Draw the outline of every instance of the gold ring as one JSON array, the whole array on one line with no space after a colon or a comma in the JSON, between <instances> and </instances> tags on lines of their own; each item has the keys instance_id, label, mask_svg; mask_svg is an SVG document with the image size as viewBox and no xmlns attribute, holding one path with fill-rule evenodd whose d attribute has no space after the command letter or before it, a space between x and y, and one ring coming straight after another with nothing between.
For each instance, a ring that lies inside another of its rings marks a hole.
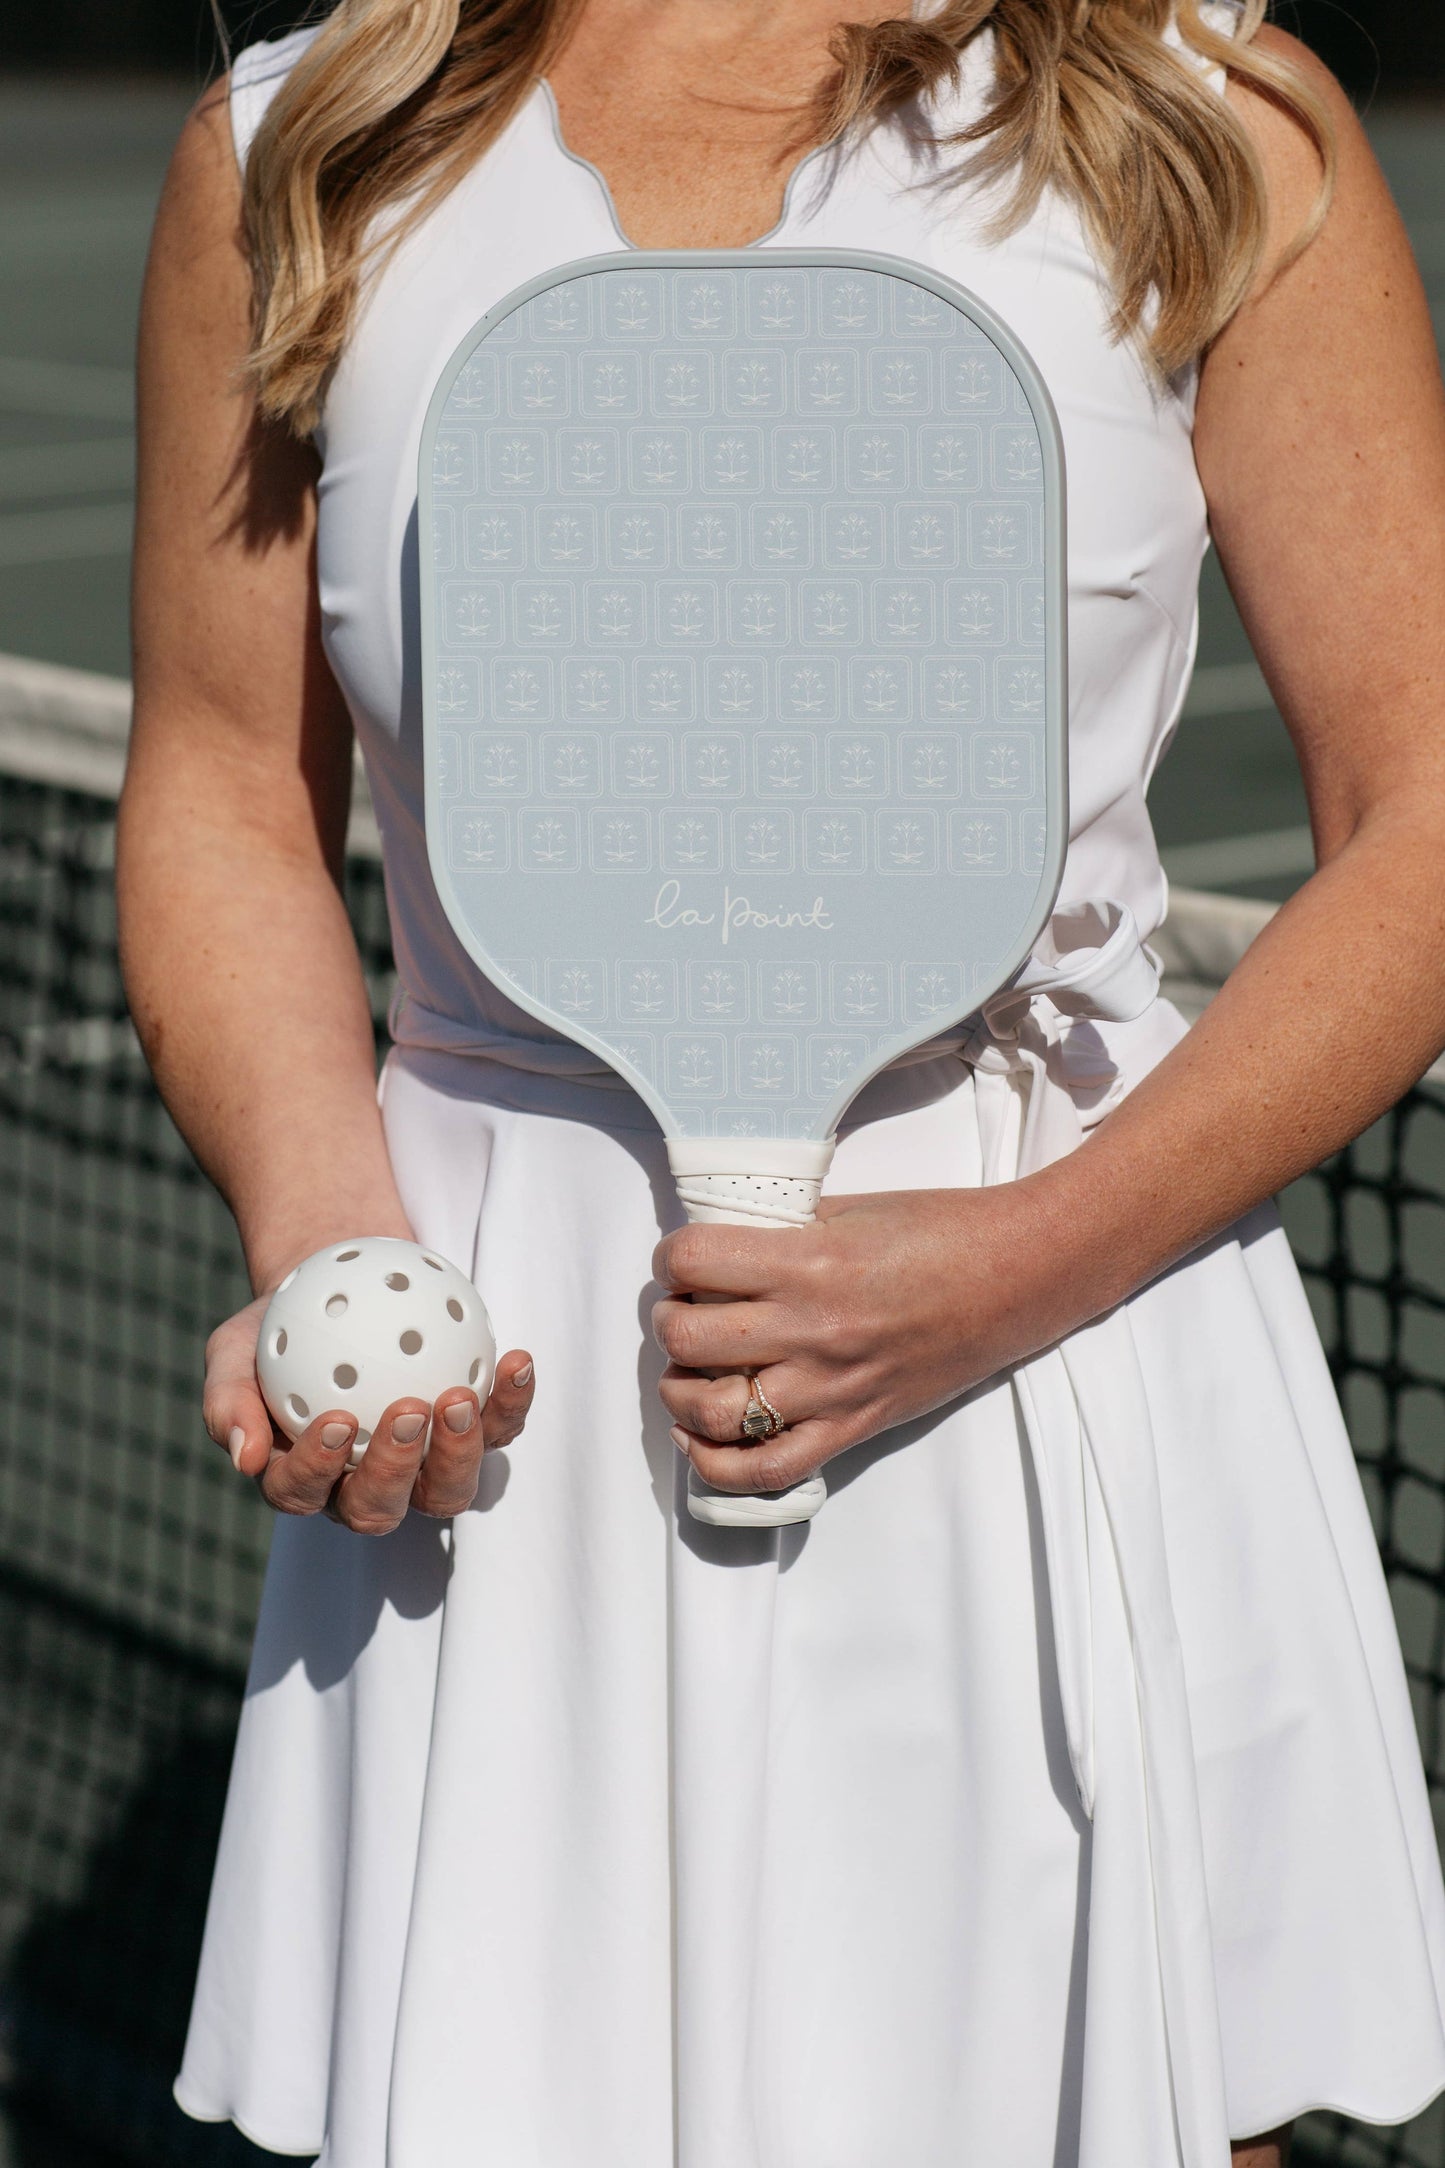
<instances>
[{"instance_id":1,"label":"gold ring","mask_svg":"<svg viewBox=\"0 0 1445 2168\"><path fill-rule=\"evenodd\" d=\"M756 1375L747 1378L750 1397L742 1422L743 1437L752 1440L773 1438L786 1428L785 1419L763 1393Z\"/></svg>"}]
</instances>

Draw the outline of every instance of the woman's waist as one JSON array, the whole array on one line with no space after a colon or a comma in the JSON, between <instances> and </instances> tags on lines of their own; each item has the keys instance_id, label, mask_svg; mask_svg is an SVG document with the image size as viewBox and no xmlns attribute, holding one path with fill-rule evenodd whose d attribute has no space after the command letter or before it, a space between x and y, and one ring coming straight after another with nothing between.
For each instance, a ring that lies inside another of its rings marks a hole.
<instances>
[{"instance_id":1,"label":"woman's waist","mask_svg":"<svg viewBox=\"0 0 1445 2168\"><path fill-rule=\"evenodd\" d=\"M970 1017L916 1046L900 1049L863 1085L837 1125L841 1131L927 1105L971 1086L975 1068L1029 1089L1034 1076L1050 1098L1061 1094L1089 1129L1178 1042L1185 1029L1183 1017L1150 986L1119 1013L1063 993L1073 1013L1043 999L1045 1021L1038 1020L1039 997L1024 990L990 1001L989 1014ZM495 1019L448 1016L403 993L392 1005L392 1061L445 1095L621 1132L656 1135L661 1124L645 1098L599 1052L526 1019L526 1031L512 1031ZM747 1134L787 1134L787 1110L781 1105L760 1105L746 1117ZM699 1107L694 1116L708 1124L708 1110ZM1152 977L1152 959L1139 975Z\"/></svg>"},{"instance_id":2,"label":"woman's waist","mask_svg":"<svg viewBox=\"0 0 1445 2168\"><path fill-rule=\"evenodd\" d=\"M463 1098L622 1131L657 1133L659 1120L626 1077L594 1050L525 1018L526 1030L509 1029L505 1019L476 1015L464 1019L448 1015L401 989L393 1002L389 1020L393 1044L390 1059L450 1097ZM967 1082L963 1052L970 1038L970 1024L962 1024L894 1057L865 1085L843 1119L844 1128L934 1101ZM761 1105L753 1117L758 1134L775 1133L784 1111Z\"/></svg>"}]
</instances>

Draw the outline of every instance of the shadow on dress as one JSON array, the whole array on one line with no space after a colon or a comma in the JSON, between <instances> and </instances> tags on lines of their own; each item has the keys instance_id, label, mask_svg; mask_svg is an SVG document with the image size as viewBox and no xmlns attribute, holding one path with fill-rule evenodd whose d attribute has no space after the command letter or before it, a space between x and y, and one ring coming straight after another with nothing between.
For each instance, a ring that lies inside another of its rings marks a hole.
<instances>
[{"instance_id":1,"label":"shadow on dress","mask_svg":"<svg viewBox=\"0 0 1445 2168\"><path fill-rule=\"evenodd\" d=\"M408 1620L421 1620L441 1610L452 1568L450 1524L413 1512L389 1536L361 1536L324 1516L281 1519L276 1526L247 1687L248 1698L276 1685L299 1663L314 1691L323 1692L345 1680L372 1639L386 1607ZM500 1470L489 1481L504 1488L506 1475Z\"/></svg>"}]
</instances>

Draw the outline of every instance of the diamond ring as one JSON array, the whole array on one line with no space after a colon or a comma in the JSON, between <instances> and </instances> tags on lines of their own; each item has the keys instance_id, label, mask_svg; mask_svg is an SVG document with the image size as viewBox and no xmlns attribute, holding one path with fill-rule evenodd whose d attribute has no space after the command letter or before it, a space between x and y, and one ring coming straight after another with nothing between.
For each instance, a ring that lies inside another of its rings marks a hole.
<instances>
[{"instance_id":1,"label":"diamond ring","mask_svg":"<svg viewBox=\"0 0 1445 2168\"><path fill-rule=\"evenodd\" d=\"M742 1422L742 1435L750 1441L774 1437L786 1428L785 1420L763 1393L756 1376L749 1376L747 1381L750 1389L750 1397Z\"/></svg>"}]
</instances>

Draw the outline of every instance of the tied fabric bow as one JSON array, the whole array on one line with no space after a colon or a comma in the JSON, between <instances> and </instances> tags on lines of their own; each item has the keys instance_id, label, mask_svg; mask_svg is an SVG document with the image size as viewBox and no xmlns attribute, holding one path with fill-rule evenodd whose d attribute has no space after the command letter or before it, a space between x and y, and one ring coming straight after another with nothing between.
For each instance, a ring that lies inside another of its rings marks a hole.
<instances>
[{"instance_id":1,"label":"tied fabric bow","mask_svg":"<svg viewBox=\"0 0 1445 2168\"><path fill-rule=\"evenodd\" d=\"M1127 906L1103 900L1057 910L1032 957L1011 986L985 1003L981 1022L961 1051L975 1072L986 1181L993 1184L1035 1170L1071 1152L1123 1093L1123 1079L1094 1025L1137 1021L1152 1007L1158 993L1158 971Z\"/></svg>"},{"instance_id":2,"label":"tied fabric bow","mask_svg":"<svg viewBox=\"0 0 1445 2168\"><path fill-rule=\"evenodd\" d=\"M1228 2168L1230 2145L1199 1798L1182 1656L1170 1587L1151 1413L1127 1304L1018 1366L1011 1377L1039 1493L1062 1710L1075 1786L1092 1828L1078 2168ZM1105 899L1061 909L1015 984L985 1004L981 1023L961 1051L973 1070L986 1184L1031 1174L1075 1149L1127 1086L1100 1027L1144 1024L1152 1063L1183 1030L1171 1011L1155 1009L1159 972L1127 907Z\"/></svg>"}]
</instances>

